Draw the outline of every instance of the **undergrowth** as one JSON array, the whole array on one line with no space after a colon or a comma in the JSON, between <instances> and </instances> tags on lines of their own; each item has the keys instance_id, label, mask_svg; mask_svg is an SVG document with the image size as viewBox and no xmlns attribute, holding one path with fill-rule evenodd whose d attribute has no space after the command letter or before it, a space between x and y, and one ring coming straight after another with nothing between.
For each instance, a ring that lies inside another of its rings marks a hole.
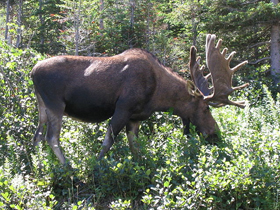
<instances>
[{"instance_id":1,"label":"undergrowth","mask_svg":"<svg viewBox=\"0 0 280 210\"><path fill-rule=\"evenodd\" d=\"M132 158L124 132L119 134L114 145L104 159L98 162L97 158L108 123L92 124L79 123L64 117L61 144L72 168L61 166L45 141L39 147L33 149L31 140L37 123L37 116L32 84L28 78L30 67L26 69L20 68L23 55L29 63L24 66L31 66L41 58L32 52L16 51L10 55L10 61L2 58L0 80L5 86L0 94L1 99L0 174L0 209L7 209L249 209L268 209L275 210L280 209L280 163L280 96L273 98L267 86L262 86L258 89L248 89L241 97L245 95L250 99L245 109L229 106L212 110L214 117L218 123L221 130L221 141L214 145L207 142L203 137L198 135L193 127L190 135L186 136L182 135L182 127L179 119L166 113L157 113L148 121L142 123L140 134L137 140L140 146L141 157L137 160ZM261 94L261 99L254 99L249 95ZM14 79L8 81L8 77Z\"/></svg>"}]
</instances>

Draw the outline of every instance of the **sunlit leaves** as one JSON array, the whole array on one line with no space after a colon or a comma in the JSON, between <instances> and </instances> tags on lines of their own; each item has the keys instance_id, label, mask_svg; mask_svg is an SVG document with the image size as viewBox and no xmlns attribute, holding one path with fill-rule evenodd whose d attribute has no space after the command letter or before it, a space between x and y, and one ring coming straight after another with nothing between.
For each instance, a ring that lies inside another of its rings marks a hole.
<instances>
[{"instance_id":1,"label":"sunlit leaves","mask_svg":"<svg viewBox=\"0 0 280 210\"><path fill-rule=\"evenodd\" d=\"M20 156L19 154L23 155L31 142L24 142L23 139L27 137L31 138L31 131L34 126L30 123L36 117L36 113L34 113L35 106L34 101L35 99L30 74L31 69L39 59L43 59L43 56L39 55L31 50L26 50L16 49L5 44L4 42L0 41L0 55L1 53L0 62L1 63L0 72L1 87L0 96L1 105L0 112L1 116L0 121L1 132L0 139L0 144L3 150L0 155L2 164L5 159L3 157L10 158L8 157L15 158L14 161L19 161ZM17 151L18 155L14 156L12 151Z\"/></svg>"}]
</instances>

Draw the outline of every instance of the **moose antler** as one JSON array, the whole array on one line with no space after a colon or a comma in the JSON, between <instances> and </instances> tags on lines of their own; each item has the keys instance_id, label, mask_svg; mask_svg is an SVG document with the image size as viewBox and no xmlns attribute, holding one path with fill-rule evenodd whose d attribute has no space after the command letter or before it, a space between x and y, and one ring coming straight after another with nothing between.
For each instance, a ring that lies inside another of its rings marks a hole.
<instances>
[{"instance_id":1,"label":"moose antler","mask_svg":"<svg viewBox=\"0 0 280 210\"><path fill-rule=\"evenodd\" d=\"M205 68L204 64L201 68L200 65L200 61L201 57L199 56L196 60L196 53L197 51L195 47L193 45L190 50L190 64L189 64L191 71L191 76L196 86L204 96L208 96L212 92L212 88L208 88L208 79L211 75L212 74L208 74L207 76L205 76L203 74Z\"/></svg>"},{"instance_id":2,"label":"moose antler","mask_svg":"<svg viewBox=\"0 0 280 210\"><path fill-rule=\"evenodd\" d=\"M244 65L248 63L245 61L232 68L231 69L229 65L231 60L236 52L232 52L226 59L225 56L227 52L227 47L220 53L220 49L222 42L220 38L215 47L215 42L216 36L208 34L206 38L206 63L211 75L213 87L213 92L210 96L211 89L208 88L208 76L204 77L202 72L205 67L199 67L200 58L196 59L196 51L195 47L191 47L191 52L190 65L191 75L196 85L204 95L204 99L208 101L209 105L220 107L226 105L234 105L243 108L245 107L245 101L231 101L227 98L233 91L242 89L250 85L247 83L237 87L232 87L232 77L234 73Z\"/></svg>"}]
</instances>

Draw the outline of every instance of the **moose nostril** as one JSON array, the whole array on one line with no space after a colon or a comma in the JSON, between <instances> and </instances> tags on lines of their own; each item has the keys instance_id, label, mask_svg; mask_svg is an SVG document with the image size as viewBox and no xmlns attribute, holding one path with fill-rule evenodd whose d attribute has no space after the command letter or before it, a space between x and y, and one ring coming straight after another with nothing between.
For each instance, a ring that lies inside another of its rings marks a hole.
<instances>
[{"instance_id":1,"label":"moose nostril","mask_svg":"<svg viewBox=\"0 0 280 210\"><path fill-rule=\"evenodd\" d=\"M216 131L215 133L215 129L209 129L206 131L202 132L203 136L206 136L204 137L209 136L215 135Z\"/></svg>"}]
</instances>

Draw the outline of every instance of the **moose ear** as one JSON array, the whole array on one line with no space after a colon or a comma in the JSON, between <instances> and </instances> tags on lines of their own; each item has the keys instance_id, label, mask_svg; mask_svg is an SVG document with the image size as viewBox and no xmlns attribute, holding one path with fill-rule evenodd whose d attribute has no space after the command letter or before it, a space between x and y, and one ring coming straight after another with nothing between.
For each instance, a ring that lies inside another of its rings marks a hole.
<instances>
[{"instance_id":1,"label":"moose ear","mask_svg":"<svg viewBox=\"0 0 280 210\"><path fill-rule=\"evenodd\" d=\"M188 81L187 84L187 90L189 94L195 97L202 97L203 95L195 85L192 81Z\"/></svg>"}]
</instances>

